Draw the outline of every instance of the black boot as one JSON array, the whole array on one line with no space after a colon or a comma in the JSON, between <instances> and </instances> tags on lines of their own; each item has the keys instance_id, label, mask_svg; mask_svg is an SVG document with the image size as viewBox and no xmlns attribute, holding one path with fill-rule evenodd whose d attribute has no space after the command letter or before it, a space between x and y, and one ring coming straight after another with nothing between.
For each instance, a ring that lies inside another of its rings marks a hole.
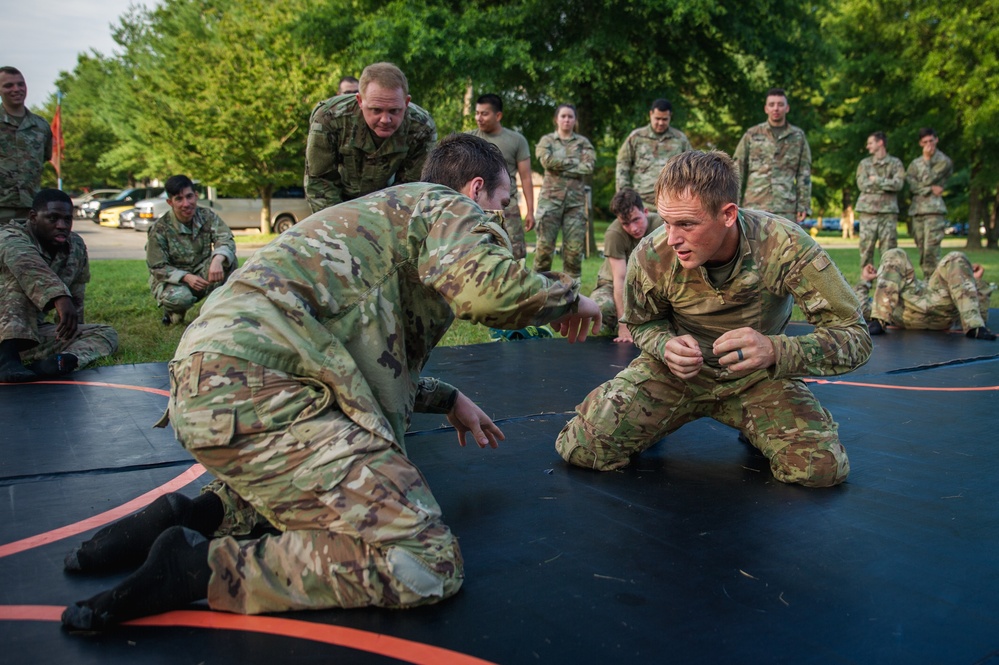
<instances>
[{"instance_id":1,"label":"black boot","mask_svg":"<svg viewBox=\"0 0 999 665\"><path fill-rule=\"evenodd\" d=\"M38 378L34 372L24 366L21 361L16 340L5 340L0 343L0 383L13 383L31 381Z\"/></svg>"},{"instance_id":2,"label":"black boot","mask_svg":"<svg viewBox=\"0 0 999 665\"><path fill-rule=\"evenodd\" d=\"M128 620L182 608L193 602L206 598L211 574L208 562L209 540L191 529L175 526L164 531L156 540L145 563L134 573L117 586L66 608L61 617L63 627L68 630L101 631Z\"/></svg>"},{"instance_id":3,"label":"black boot","mask_svg":"<svg viewBox=\"0 0 999 665\"><path fill-rule=\"evenodd\" d=\"M76 355L68 353L55 354L29 364L27 368L33 372L40 378L52 378L64 375L76 370L78 366L78 359Z\"/></svg>"},{"instance_id":4,"label":"black boot","mask_svg":"<svg viewBox=\"0 0 999 665\"><path fill-rule=\"evenodd\" d=\"M174 493L163 495L142 510L119 520L99 530L92 538L70 552L64 560L65 570L72 572L102 574L135 568L145 561L153 544L161 533L174 526L183 526L194 530L206 537L211 536L220 525L224 516L224 509L221 501L215 493L207 492L192 500L182 494Z\"/></svg>"},{"instance_id":5,"label":"black boot","mask_svg":"<svg viewBox=\"0 0 999 665\"><path fill-rule=\"evenodd\" d=\"M989 341L993 341L997 339L997 335L988 329L987 327L982 326L969 330L966 334L966 336L973 339L977 339Z\"/></svg>"},{"instance_id":6,"label":"black boot","mask_svg":"<svg viewBox=\"0 0 999 665\"><path fill-rule=\"evenodd\" d=\"M886 333L885 326L880 320L872 319L868 324L868 329L871 336L882 335Z\"/></svg>"}]
</instances>

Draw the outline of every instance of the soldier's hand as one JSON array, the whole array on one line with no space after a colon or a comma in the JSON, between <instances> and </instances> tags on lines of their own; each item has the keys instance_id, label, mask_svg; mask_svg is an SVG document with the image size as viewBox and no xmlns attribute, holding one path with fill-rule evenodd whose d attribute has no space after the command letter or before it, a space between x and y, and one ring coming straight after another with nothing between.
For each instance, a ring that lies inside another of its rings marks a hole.
<instances>
[{"instance_id":1,"label":"soldier's hand","mask_svg":"<svg viewBox=\"0 0 999 665\"><path fill-rule=\"evenodd\" d=\"M877 272L872 264L866 264L862 269L861 276L863 281L868 282L873 282L877 277Z\"/></svg>"},{"instance_id":2,"label":"soldier's hand","mask_svg":"<svg viewBox=\"0 0 999 665\"><path fill-rule=\"evenodd\" d=\"M673 337L666 343L664 360L667 366L674 375L682 379L690 379L697 375L703 365L703 354L696 340L690 334L677 337Z\"/></svg>"},{"instance_id":3,"label":"soldier's hand","mask_svg":"<svg viewBox=\"0 0 999 665\"><path fill-rule=\"evenodd\" d=\"M980 264L972 264L973 271L973 275L976 280L982 280L984 273L984 267Z\"/></svg>"},{"instance_id":4,"label":"soldier's hand","mask_svg":"<svg viewBox=\"0 0 999 665\"><path fill-rule=\"evenodd\" d=\"M803 211L801 211L796 213L796 220L798 224L801 224L805 220L807 216L807 212Z\"/></svg>"},{"instance_id":5,"label":"soldier's hand","mask_svg":"<svg viewBox=\"0 0 999 665\"><path fill-rule=\"evenodd\" d=\"M572 343L585 340L589 334L597 335L601 329L602 317L599 306L592 300L584 296L579 296L578 304L575 312L570 312L551 322L551 326Z\"/></svg>"},{"instance_id":6,"label":"soldier's hand","mask_svg":"<svg viewBox=\"0 0 999 665\"><path fill-rule=\"evenodd\" d=\"M535 220L533 212L528 212L524 219L524 227L527 232L533 229L535 225Z\"/></svg>"},{"instance_id":7,"label":"soldier's hand","mask_svg":"<svg viewBox=\"0 0 999 665\"><path fill-rule=\"evenodd\" d=\"M57 313L58 317L58 321L56 329L56 334L58 339L65 341L71 340L76 336L79 322L79 317L77 309L73 299L67 296L61 296L53 300L53 306Z\"/></svg>"},{"instance_id":8,"label":"soldier's hand","mask_svg":"<svg viewBox=\"0 0 999 665\"><path fill-rule=\"evenodd\" d=\"M768 337L749 327L745 327L726 332L717 338L713 346L713 352L719 359L719 363L730 370L736 372L747 372L772 366L775 362L776 355L772 342Z\"/></svg>"},{"instance_id":9,"label":"soldier's hand","mask_svg":"<svg viewBox=\"0 0 999 665\"><path fill-rule=\"evenodd\" d=\"M938 197L942 195L944 190L942 186L936 185L932 185L930 188L933 195Z\"/></svg>"},{"instance_id":10,"label":"soldier's hand","mask_svg":"<svg viewBox=\"0 0 999 665\"><path fill-rule=\"evenodd\" d=\"M503 433L483 411L465 395L459 391L454 405L446 417L448 421L456 430L459 442L463 448L466 444L466 433L470 432L481 449L487 446L498 448L498 441L506 439Z\"/></svg>"},{"instance_id":11,"label":"soldier's hand","mask_svg":"<svg viewBox=\"0 0 999 665\"><path fill-rule=\"evenodd\" d=\"M625 323L618 323L618 335L612 340L616 343L633 343L633 339L629 329Z\"/></svg>"},{"instance_id":12,"label":"soldier's hand","mask_svg":"<svg viewBox=\"0 0 999 665\"><path fill-rule=\"evenodd\" d=\"M181 281L188 286L194 291L199 292L206 290L209 286L209 282L199 276L192 273L188 273L182 277Z\"/></svg>"},{"instance_id":13,"label":"soldier's hand","mask_svg":"<svg viewBox=\"0 0 999 665\"><path fill-rule=\"evenodd\" d=\"M208 282L215 283L222 282L225 276L223 267L224 265L224 256L216 254L212 259L208 273Z\"/></svg>"}]
</instances>

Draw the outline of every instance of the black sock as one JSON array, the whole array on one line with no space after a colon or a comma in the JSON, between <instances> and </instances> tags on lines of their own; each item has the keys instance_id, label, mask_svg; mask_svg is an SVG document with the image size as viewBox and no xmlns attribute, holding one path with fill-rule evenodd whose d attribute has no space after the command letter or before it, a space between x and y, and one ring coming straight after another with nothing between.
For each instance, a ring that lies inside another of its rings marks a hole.
<instances>
[{"instance_id":1,"label":"black sock","mask_svg":"<svg viewBox=\"0 0 999 665\"><path fill-rule=\"evenodd\" d=\"M72 630L103 630L128 620L182 608L195 601L206 598L211 574L208 560L209 540L191 529L175 526L164 531L156 540L145 563L134 573L115 587L66 608L61 617L63 627Z\"/></svg>"},{"instance_id":2,"label":"black sock","mask_svg":"<svg viewBox=\"0 0 999 665\"><path fill-rule=\"evenodd\" d=\"M78 363L78 358L74 354L64 353L52 355L29 364L27 368L41 377L54 377L64 375L76 370Z\"/></svg>"},{"instance_id":3,"label":"black sock","mask_svg":"<svg viewBox=\"0 0 999 665\"><path fill-rule=\"evenodd\" d=\"M38 377L21 362L20 356L17 350L17 340L5 340L0 343L0 382L7 383L23 382L33 380Z\"/></svg>"},{"instance_id":4,"label":"black sock","mask_svg":"<svg viewBox=\"0 0 999 665\"><path fill-rule=\"evenodd\" d=\"M141 511L117 521L99 530L92 538L70 552L64 562L66 571L90 573L106 573L137 567L145 561L153 544L159 535L172 526L183 526L193 529L207 537L212 535L221 523L224 515L224 509L221 501L215 493L207 492L192 500L182 494L174 493L163 495Z\"/></svg>"}]
</instances>

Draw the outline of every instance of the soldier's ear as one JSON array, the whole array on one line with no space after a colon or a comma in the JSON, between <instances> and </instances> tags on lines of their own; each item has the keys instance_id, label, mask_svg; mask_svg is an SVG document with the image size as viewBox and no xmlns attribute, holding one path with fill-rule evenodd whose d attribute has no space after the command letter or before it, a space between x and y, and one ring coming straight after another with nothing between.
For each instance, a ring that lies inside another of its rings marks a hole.
<instances>
[{"instance_id":1,"label":"soldier's ear","mask_svg":"<svg viewBox=\"0 0 999 665\"><path fill-rule=\"evenodd\" d=\"M484 183L484 178L476 176L470 180L462 187L461 192L463 194L477 202L477 198L483 189Z\"/></svg>"}]
</instances>

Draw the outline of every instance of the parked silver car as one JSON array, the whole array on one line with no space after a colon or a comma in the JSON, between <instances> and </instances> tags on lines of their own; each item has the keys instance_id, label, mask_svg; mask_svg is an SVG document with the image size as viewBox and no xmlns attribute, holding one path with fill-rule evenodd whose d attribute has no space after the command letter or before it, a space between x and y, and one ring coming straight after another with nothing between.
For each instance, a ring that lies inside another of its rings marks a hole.
<instances>
[{"instance_id":1,"label":"parked silver car","mask_svg":"<svg viewBox=\"0 0 999 665\"><path fill-rule=\"evenodd\" d=\"M214 187L208 187L206 192L200 192L199 205L214 210L232 230L259 229L263 203L261 198L232 198L219 196ZM305 198L304 188L300 186L277 189L271 199L271 224L273 232L282 233L298 222L312 214L311 209ZM142 200L135 205L136 214L133 219L133 227L135 231L147 232L154 221L169 210L169 206L165 198Z\"/></svg>"}]
</instances>

